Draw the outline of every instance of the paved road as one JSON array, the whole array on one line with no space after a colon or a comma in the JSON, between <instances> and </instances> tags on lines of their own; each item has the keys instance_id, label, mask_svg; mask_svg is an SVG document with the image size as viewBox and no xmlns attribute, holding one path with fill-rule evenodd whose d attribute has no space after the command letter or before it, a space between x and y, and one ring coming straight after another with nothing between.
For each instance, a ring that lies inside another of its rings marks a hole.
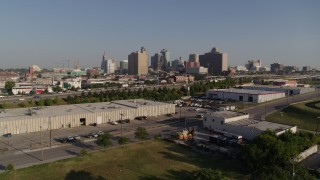
<instances>
[{"instance_id":1,"label":"paved road","mask_svg":"<svg viewBox=\"0 0 320 180\"><path fill-rule=\"evenodd\" d=\"M77 95L81 95L82 93L83 92L73 91L71 92L58 93L50 94L41 94L37 95L39 99L40 98L53 98L57 96L58 97L65 98L70 95L71 96ZM141 88L146 88L149 90L153 90L153 88L161 88L165 87L169 89L176 88L180 89L182 85L183 84L178 84L174 85L170 84L171 85L154 85L142 87L130 87L130 90L137 91ZM36 98L32 96L28 96L24 95L25 96L16 96L4 97L0 98L0 102L17 102L21 101L18 99L30 100ZM128 90L128 88L124 88L110 87L109 88L101 89L99 88L91 89L90 92L94 93L95 92L107 91L118 90L116 91ZM88 90L84 90L86 94L88 92L89 92ZM189 85L192 85L194 83L189 83Z\"/></svg>"},{"instance_id":2,"label":"paved road","mask_svg":"<svg viewBox=\"0 0 320 180\"><path fill-rule=\"evenodd\" d=\"M290 104L308 100L312 99L319 98L319 92L317 91L314 92L306 94L291 96L277 100L259 105L253 107L243 111L249 113L250 117L255 118L253 119L263 120L265 119L265 115L268 115L274 112L282 109Z\"/></svg>"}]
</instances>

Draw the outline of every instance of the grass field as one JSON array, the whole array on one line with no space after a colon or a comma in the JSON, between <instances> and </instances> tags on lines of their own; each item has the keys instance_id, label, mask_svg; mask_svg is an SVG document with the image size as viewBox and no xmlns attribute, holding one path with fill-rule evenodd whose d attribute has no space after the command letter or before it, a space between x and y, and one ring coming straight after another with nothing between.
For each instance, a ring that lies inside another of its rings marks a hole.
<instances>
[{"instance_id":1,"label":"grass field","mask_svg":"<svg viewBox=\"0 0 320 180\"><path fill-rule=\"evenodd\" d=\"M267 120L272 122L276 122L284 124L295 125L297 125L299 129L304 129L314 131L316 130L318 119L317 117L320 117L320 109L317 109L316 106L320 101L319 100L315 100L313 101L304 102L296 104L295 104L283 109L281 112L276 112L268 116L267 115Z\"/></svg>"},{"instance_id":2,"label":"grass field","mask_svg":"<svg viewBox=\"0 0 320 180\"><path fill-rule=\"evenodd\" d=\"M127 145L123 147L116 148L90 154L84 157L78 157L42 165L33 166L28 168L15 170L11 172L0 174L0 180L13 179L33 179L31 180L42 179L68 179L128 179L132 180L137 179L145 180L164 179L189 179L190 173L191 172L200 168L215 168L221 170L225 176L235 179L239 179L244 176L241 170L228 161L220 159L211 155L201 155L187 148L171 143L154 140L136 144Z\"/></svg>"}]
</instances>

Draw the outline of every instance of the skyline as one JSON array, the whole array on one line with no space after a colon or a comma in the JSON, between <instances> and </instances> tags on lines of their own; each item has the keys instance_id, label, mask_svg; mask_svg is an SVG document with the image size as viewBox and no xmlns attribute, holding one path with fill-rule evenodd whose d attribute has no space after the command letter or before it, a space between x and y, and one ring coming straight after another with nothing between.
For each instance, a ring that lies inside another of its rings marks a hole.
<instances>
[{"instance_id":1,"label":"skyline","mask_svg":"<svg viewBox=\"0 0 320 180\"><path fill-rule=\"evenodd\" d=\"M210 51L214 47L219 48L221 52L229 54L229 66L244 65L249 60L262 59L262 66L268 66L276 61L285 65L295 65L300 67L308 65L319 69L320 45L320 24L317 19L320 15L320 1L275 1L257 2L253 1L231 2L210 1L206 0L200 1L168 1L154 2L143 0L136 2L127 0L119 1L94 1L94 3L87 1L41 1L35 0L30 2L18 1L1 1L0 6L0 21L2 25L0 29L0 68L28 67L34 64L44 68L50 68L54 67L63 60L79 61L81 67L99 67L102 59L103 52L106 51L108 58L119 60L128 59L128 54L139 50L142 45L147 49L150 61L151 56L166 48L170 53L171 61L181 56L184 60L188 59L189 54L203 54Z\"/></svg>"}]
</instances>

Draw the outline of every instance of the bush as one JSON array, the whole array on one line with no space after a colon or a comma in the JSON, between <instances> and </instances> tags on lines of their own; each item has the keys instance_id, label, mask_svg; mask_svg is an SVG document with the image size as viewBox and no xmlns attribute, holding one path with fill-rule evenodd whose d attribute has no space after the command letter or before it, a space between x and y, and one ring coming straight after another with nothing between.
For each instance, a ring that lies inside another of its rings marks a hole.
<instances>
[{"instance_id":1,"label":"bush","mask_svg":"<svg viewBox=\"0 0 320 180\"><path fill-rule=\"evenodd\" d=\"M105 134L98 137L97 142L100 146L107 147L111 145L112 144L111 139L111 135L107 133L105 133Z\"/></svg>"},{"instance_id":2,"label":"bush","mask_svg":"<svg viewBox=\"0 0 320 180\"><path fill-rule=\"evenodd\" d=\"M5 168L6 171L13 171L14 170L14 166L12 164L8 164Z\"/></svg>"},{"instance_id":3,"label":"bush","mask_svg":"<svg viewBox=\"0 0 320 180\"><path fill-rule=\"evenodd\" d=\"M127 137L120 137L118 141L119 144L122 145L126 144L129 140L129 138Z\"/></svg>"},{"instance_id":4,"label":"bush","mask_svg":"<svg viewBox=\"0 0 320 180\"><path fill-rule=\"evenodd\" d=\"M135 138L137 138L139 140L146 140L148 138L149 134L147 132L146 128L142 127L138 127L135 133Z\"/></svg>"},{"instance_id":5,"label":"bush","mask_svg":"<svg viewBox=\"0 0 320 180\"><path fill-rule=\"evenodd\" d=\"M88 155L88 154L87 150L83 148L82 148L80 152L80 156L83 156L81 157L86 156Z\"/></svg>"}]
</instances>

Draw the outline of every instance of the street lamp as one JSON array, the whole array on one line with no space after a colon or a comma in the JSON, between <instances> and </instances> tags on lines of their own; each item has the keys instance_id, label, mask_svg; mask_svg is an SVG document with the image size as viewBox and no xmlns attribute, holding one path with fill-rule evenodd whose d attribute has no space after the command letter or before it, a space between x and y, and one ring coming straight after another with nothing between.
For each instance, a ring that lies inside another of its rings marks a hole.
<instances>
[{"instance_id":1,"label":"street lamp","mask_svg":"<svg viewBox=\"0 0 320 180\"><path fill-rule=\"evenodd\" d=\"M320 116L317 117L318 120L317 121L316 134L317 136L318 132L318 128L319 124Z\"/></svg>"},{"instance_id":2,"label":"street lamp","mask_svg":"<svg viewBox=\"0 0 320 180\"><path fill-rule=\"evenodd\" d=\"M125 114L121 113L120 115L120 119L121 133L121 138L122 136L122 116Z\"/></svg>"}]
</instances>

